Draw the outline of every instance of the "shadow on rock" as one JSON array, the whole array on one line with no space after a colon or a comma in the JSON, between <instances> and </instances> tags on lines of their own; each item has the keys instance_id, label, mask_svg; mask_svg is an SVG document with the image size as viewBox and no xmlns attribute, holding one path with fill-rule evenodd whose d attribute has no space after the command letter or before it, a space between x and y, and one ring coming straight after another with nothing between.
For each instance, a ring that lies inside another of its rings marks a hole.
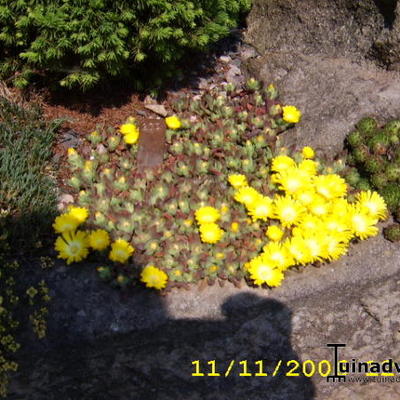
<instances>
[{"instance_id":1,"label":"shadow on rock","mask_svg":"<svg viewBox=\"0 0 400 400\"><path fill-rule=\"evenodd\" d=\"M148 329L71 346L58 346L45 353L26 354L21 364L21 371L13 385L9 400L25 398L32 400L117 400L166 400L225 399L312 400L314 396L314 387L311 380L302 376L289 377L285 374L296 365L287 365L288 360L299 360L290 343L292 313L285 305L277 301L248 294L241 294L230 297L222 306L223 320L173 319L169 318L160 297L159 306L167 317L157 329ZM255 376L256 373L267 373L269 376ZM196 372L205 376L192 376ZM271 376L275 368L276 376ZM210 376L214 372L220 376ZM252 376L243 376L246 372Z\"/></svg>"}]
</instances>

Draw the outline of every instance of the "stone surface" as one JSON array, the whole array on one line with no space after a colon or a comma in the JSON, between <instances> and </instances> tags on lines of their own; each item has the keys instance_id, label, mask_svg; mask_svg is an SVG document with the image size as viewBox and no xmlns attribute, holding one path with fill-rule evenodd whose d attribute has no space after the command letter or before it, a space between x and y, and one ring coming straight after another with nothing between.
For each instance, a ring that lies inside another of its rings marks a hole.
<instances>
[{"instance_id":1,"label":"stone surface","mask_svg":"<svg viewBox=\"0 0 400 400\"><path fill-rule=\"evenodd\" d=\"M158 104L146 104L145 107L146 109L150 110L159 115L163 117L165 117L168 115L168 111L166 109L164 105Z\"/></svg>"},{"instance_id":2,"label":"stone surface","mask_svg":"<svg viewBox=\"0 0 400 400\"><path fill-rule=\"evenodd\" d=\"M164 156L165 146L165 136L166 126L164 120L160 119L145 119L140 125L140 134L138 144L139 148L138 149L137 158L138 168L152 168L157 167L162 164Z\"/></svg>"}]
</instances>

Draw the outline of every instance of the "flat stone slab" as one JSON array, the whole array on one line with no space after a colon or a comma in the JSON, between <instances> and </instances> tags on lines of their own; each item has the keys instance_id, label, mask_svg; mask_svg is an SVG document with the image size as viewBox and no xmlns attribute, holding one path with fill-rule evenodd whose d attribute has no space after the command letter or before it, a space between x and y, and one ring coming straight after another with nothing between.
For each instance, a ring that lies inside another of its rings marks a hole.
<instances>
[{"instance_id":1,"label":"flat stone slab","mask_svg":"<svg viewBox=\"0 0 400 400\"><path fill-rule=\"evenodd\" d=\"M137 163L139 171L140 170L148 168L155 168L161 165L163 161L165 149L165 136L166 126L163 119L145 119L140 124L140 134L138 144Z\"/></svg>"}]
</instances>

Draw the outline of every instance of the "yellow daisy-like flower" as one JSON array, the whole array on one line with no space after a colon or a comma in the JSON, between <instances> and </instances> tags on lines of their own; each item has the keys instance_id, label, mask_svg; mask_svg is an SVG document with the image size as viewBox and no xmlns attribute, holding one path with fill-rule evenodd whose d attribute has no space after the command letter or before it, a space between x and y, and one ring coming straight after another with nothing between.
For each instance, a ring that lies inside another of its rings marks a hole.
<instances>
[{"instance_id":1,"label":"yellow daisy-like flower","mask_svg":"<svg viewBox=\"0 0 400 400\"><path fill-rule=\"evenodd\" d=\"M306 214L301 220L299 223L298 228L302 230L302 232L312 232L322 228L322 224L321 219L315 216L310 214Z\"/></svg>"},{"instance_id":2,"label":"yellow daisy-like flower","mask_svg":"<svg viewBox=\"0 0 400 400\"><path fill-rule=\"evenodd\" d=\"M206 206L198 209L195 213L195 217L198 223L201 224L215 223L220 217L220 212L215 208L210 206Z\"/></svg>"},{"instance_id":3,"label":"yellow daisy-like flower","mask_svg":"<svg viewBox=\"0 0 400 400\"><path fill-rule=\"evenodd\" d=\"M305 190L301 190L294 194L292 196L302 204L306 206L310 205L318 196L312 188L306 187Z\"/></svg>"},{"instance_id":4,"label":"yellow daisy-like flower","mask_svg":"<svg viewBox=\"0 0 400 400\"><path fill-rule=\"evenodd\" d=\"M124 137L124 140L126 144L130 144L130 145L134 144L138 141L139 135L139 131L136 131L138 132L126 134Z\"/></svg>"},{"instance_id":5,"label":"yellow daisy-like flower","mask_svg":"<svg viewBox=\"0 0 400 400\"><path fill-rule=\"evenodd\" d=\"M68 209L68 214L74 217L75 218L81 223L85 222L89 215L89 212L87 208L71 206Z\"/></svg>"},{"instance_id":6,"label":"yellow daisy-like flower","mask_svg":"<svg viewBox=\"0 0 400 400\"><path fill-rule=\"evenodd\" d=\"M124 263L125 263L133 253L134 249L126 240L122 239L117 239L116 241L111 244L111 250L109 254L110 261L111 260L115 262Z\"/></svg>"},{"instance_id":7,"label":"yellow daisy-like flower","mask_svg":"<svg viewBox=\"0 0 400 400\"><path fill-rule=\"evenodd\" d=\"M386 220L388 213L387 206L384 199L376 192L372 192L368 190L357 194L356 199L360 208L367 211L367 212L371 217L376 218L380 220Z\"/></svg>"},{"instance_id":8,"label":"yellow daisy-like flower","mask_svg":"<svg viewBox=\"0 0 400 400\"><path fill-rule=\"evenodd\" d=\"M254 205L255 203L261 196L254 188L250 187L241 187L235 192L234 197L235 200L243 204L248 208Z\"/></svg>"},{"instance_id":9,"label":"yellow daisy-like flower","mask_svg":"<svg viewBox=\"0 0 400 400\"><path fill-rule=\"evenodd\" d=\"M110 239L109 234L105 230L99 229L94 231L93 231L89 234L88 239L88 243L91 248L101 251L108 247L110 243Z\"/></svg>"},{"instance_id":10,"label":"yellow daisy-like flower","mask_svg":"<svg viewBox=\"0 0 400 400\"><path fill-rule=\"evenodd\" d=\"M217 224L213 223L206 223L199 226L200 235L202 242L212 244L218 242L222 237L224 233L224 232Z\"/></svg>"},{"instance_id":11,"label":"yellow daisy-like flower","mask_svg":"<svg viewBox=\"0 0 400 400\"><path fill-rule=\"evenodd\" d=\"M301 118L302 115L300 110L298 110L295 106L287 105L289 106L285 106L282 108L283 112L283 119L285 122L292 123L296 123L300 122Z\"/></svg>"},{"instance_id":12,"label":"yellow daisy-like flower","mask_svg":"<svg viewBox=\"0 0 400 400\"><path fill-rule=\"evenodd\" d=\"M315 176L317 172L318 167L318 163L315 161L310 159L306 159L302 161L298 164L299 171L300 170L306 173L310 176Z\"/></svg>"},{"instance_id":13,"label":"yellow daisy-like flower","mask_svg":"<svg viewBox=\"0 0 400 400\"><path fill-rule=\"evenodd\" d=\"M296 262L296 263L304 265L310 262L312 258L310 254L309 248L305 245L303 237L299 236L295 236L285 242L284 245L292 256Z\"/></svg>"},{"instance_id":14,"label":"yellow daisy-like flower","mask_svg":"<svg viewBox=\"0 0 400 400\"><path fill-rule=\"evenodd\" d=\"M138 129L136 125L133 123L126 123L120 126L120 133L124 135L134 134L138 133Z\"/></svg>"},{"instance_id":15,"label":"yellow daisy-like flower","mask_svg":"<svg viewBox=\"0 0 400 400\"><path fill-rule=\"evenodd\" d=\"M75 231L77 227L78 227L80 223L78 219L74 216L68 213L59 216L55 218L55 221L53 225L54 230L58 233L63 233L73 231Z\"/></svg>"},{"instance_id":16,"label":"yellow daisy-like flower","mask_svg":"<svg viewBox=\"0 0 400 400\"><path fill-rule=\"evenodd\" d=\"M264 196L260 196L249 208L248 206L248 211L254 222L258 219L265 220L266 222L267 218L272 218L274 214L274 210L273 201L268 197Z\"/></svg>"},{"instance_id":17,"label":"yellow daisy-like flower","mask_svg":"<svg viewBox=\"0 0 400 400\"><path fill-rule=\"evenodd\" d=\"M59 252L58 258L65 259L68 265L74 262L78 262L86 258L89 252L87 246L87 237L86 232L80 231L75 232L66 232L62 234L62 236L58 237L55 244L55 250Z\"/></svg>"},{"instance_id":18,"label":"yellow daisy-like flower","mask_svg":"<svg viewBox=\"0 0 400 400\"><path fill-rule=\"evenodd\" d=\"M310 233L306 234L303 239L304 246L308 250L309 258L309 262L321 261L328 256L325 248L325 244L323 240L324 231L320 231L322 232Z\"/></svg>"},{"instance_id":19,"label":"yellow daisy-like flower","mask_svg":"<svg viewBox=\"0 0 400 400\"><path fill-rule=\"evenodd\" d=\"M327 215L330 211L332 207L332 202L327 200L323 197L319 195L316 195L314 199L311 203L307 205L308 210L314 215L318 216L319 217L323 217Z\"/></svg>"},{"instance_id":20,"label":"yellow daisy-like flower","mask_svg":"<svg viewBox=\"0 0 400 400\"><path fill-rule=\"evenodd\" d=\"M160 290L166 287L168 279L168 275L163 271L153 265L147 265L141 273L141 281L146 284L147 288L154 288Z\"/></svg>"},{"instance_id":21,"label":"yellow daisy-like flower","mask_svg":"<svg viewBox=\"0 0 400 400\"><path fill-rule=\"evenodd\" d=\"M338 175L334 174L327 175L321 175L314 178L314 183L316 192L320 194L326 198L330 200L334 198L341 197L345 196L347 192L347 185L344 179Z\"/></svg>"},{"instance_id":22,"label":"yellow daisy-like flower","mask_svg":"<svg viewBox=\"0 0 400 400\"><path fill-rule=\"evenodd\" d=\"M275 179L276 183L280 184L280 189L284 191L288 194L292 195L300 191L306 190L306 188L310 188L311 184L311 177L305 172L296 167L292 167L294 168L289 168L282 172L278 174L278 175Z\"/></svg>"},{"instance_id":23,"label":"yellow daisy-like flower","mask_svg":"<svg viewBox=\"0 0 400 400\"><path fill-rule=\"evenodd\" d=\"M231 174L233 175L229 175L228 180L231 185L236 189L244 186L248 186L248 184L247 180L245 176L241 174Z\"/></svg>"},{"instance_id":24,"label":"yellow daisy-like flower","mask_svg":"<svg viewBox=\"0 0 400 400\"><path fill-rule=\"evenodd\" d=\"M285 155L281 155L274 158L273 157L272 163L271 170L277 172L281 172L287 170L285 169L296 167L296 163L295 162L291 157Z\"/></svg>"},{"instance_id":25,"label":"yellow daisy-like flower","mask_svg":"<svg viewBox=\"0 0 400 400\"><path fill-rule=\"evenodd\" d=\"M165 118L165 122L168 128L171 129L175 130L180 128L182 124L181 123L180 119L175 115Z\"/></svg>"},{"instance_id":26,"label":"yellow daisy-like flower","mask_svg":"<svg viewBox=\"0 0 400 400\"><path fill-rule=\"evenodd\" d=\"M348 218L350 229L353 233L356 236L363 240L373 236L377 235L379 231L377 227L376 228L377 218L372 217L361 210L360 207L354 206L353 207Z\"/></svg>"},{"instance_id":27,"label":"yellow daisy-like flower","mask_svg":"<svg viewBox=\"0 0 400 400\"><path fill-rule=\"evenodd\" d=\"M277 242L281 240L284 234L283 230L279 228L279 227L275 225L272 225L267 228L266 235L269 239L275 242Z\"/></svg>"},{"instance_id":28,"label":"yellow daisy-like flower","mask_svg":"<svg viewBox=\"0 0 400 400\"><path fill-rule=\"evenodd\" d=\"M277 219L279 219L283 227L289 227L299 222L303 215L305 210L304 206L297 201L289 197L277 196L275 200L275 215Z\"/></svg>"},{"instance_id":29,"label":"yellow daisy-like flower","mask_svg":"<svg viewBox=\"0 0 400 400\"><path fill-rule=\"evenodd\" d=\"M343 239L342 235L339 233L335 233L331 232L326 234L322 237L326 251L326 258L330 260L336 260L347 253L348 247L348 241Z\"/></svg>"},{"instance_id":30,"label":"yellow daisy-like flower","mask_svg":"<svg viewBox=\"0 0 400 400\"><path fill-rule=\"evenodd\" d=\"M280 286L284 276L281 270L273 266L273 262L264 256L259 256L249 262L248 270L250 274L251 279L258 285L266 284L271 287L275 287Z\"/></svg>"},{"instance_id":31,"label":"yellow daisy-like flower","mask_svg":"<svg viewBox=\"0 0 400 400\"><path fill-rule=\"evenodd\" d=\"M77 151L74 148L70 147L69 147L67 151L68 156L73 156L77 155Z\"/></svg>"},{"instance_id":32,"label":"yellow daisy-like flower","mask_svg":"<svg viewBox=\"0 0 400 400\"><path fill-rule=\"evenodd\" d=\"M293 257L291 255L288 251L286 247L279 243L271 242L266 245L263 248L264 253L263 254L267 259L272 261L274 267L281 269L279 270L284 270L293 265L294 263Z\"/></svg>"},{"instance_id":33,"label":"yellow daisy-like flower","mask_svg":"<svg viewBox=\"0 0 400 400\"><path fill-rule=\"evenodd\" d=\"M315 157L315 153L313 149L309 146L304 146L302 150L302 157L305 159L313 159Z\"/></svg>"}]
</instances>

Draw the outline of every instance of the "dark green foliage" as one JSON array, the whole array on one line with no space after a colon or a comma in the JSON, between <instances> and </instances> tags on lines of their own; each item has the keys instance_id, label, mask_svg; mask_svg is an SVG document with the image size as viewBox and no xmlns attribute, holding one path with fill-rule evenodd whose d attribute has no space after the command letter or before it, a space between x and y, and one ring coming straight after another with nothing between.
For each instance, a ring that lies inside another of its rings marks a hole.
<instances>
[{"instance_id":1,"label":"dark green foliage","mask_svg":"<svg viewBox=\"0 0 400 400\"><path fill-rule=\"evenodd\" d=\"M387 205L390 211L392 212L396 211L399 206L400 202L400 185L396 183L390 183L382 189L380 193L384 198Z\"/></svg>"},{"instance_id":2,"label":"dark green foliage","mask_svg":"<svg viewBox=\"0 0 400 400\"><path fill-rule=\"evenodd\" d=\"M52 149L57 123L48 125L43 119L38 109L27 109L0 97L0 207L3 217L9 221L9 230L12 235L17 234L19 239L23 240L22 232L17 232L20 228L25 226L27 235L31 238L46 224L46 215L48 224L51 217L54 213L56 199L55 182L46 173L52 153Z\"/></svg>"},{"instance_id":3,"label":"dark green foliage","mask_svg":"<svg viewBox=\"0 0 400 400\"><path fill-rule=\"evenodd\" d=\"M347 141L349 153L347 159L348 164L357 168L361 177L359 181L355 183L355 188L364 190L368 187L376 190L383 196L388 207L392 213L400 209L400 120L394 120L387 122L385 126L379 127L375 119L367 117L359 121L356 126L361 135L361 141L360 136L356 134L357 131L349 133L347 137ZM345 177L349 184L353 184L355 181L353 174L349 174Z\"/></svg>"},{"instance_id":4,"label":"dark green foliage","mask_svg":"<svg viewBox=\"0 0 400 400\"><path fill-rule=\"evenodd\" d=\"M400 224L393 224L389 226L384 228L383 230L383 234L385 238L393 242L397 242L400 241Z\"/></svg>"},{"instance_id":5,"label":"dark green foliage","mask_svg":"<svg viewBox=\"0 0 400 400\"><path fill-rule=\"evenodd\" d=\"M149 72L148 67L153 65L153 70L174 72L174 65L191 51L203 51L210 45L228 34L231 28L237 25L241 14L249 9L251 0L223 0L192 2L185 0L88 0L78 1L56 0L0 0L0 76L13 78L14 84L20 87L26 86L37 73L52 73L58 80L60 85L70 88L77 87L84 90L94 86L102 80L122 76L129 79L138 81L138 67L142 67L142 71Z\"/></svg>"},{"instance_id":6,"label":"dark green foliage","mask_svg":"<svg viewBox=\"0 0 400 400\"><path fill-rule=\"evenodd\" d=\"M356 127L364 137L366 137L371 136L376 129L377 127L377 123L375 119L371 117L365 117L360 120L356 125Z\"/></svg>"}]
</instances>

